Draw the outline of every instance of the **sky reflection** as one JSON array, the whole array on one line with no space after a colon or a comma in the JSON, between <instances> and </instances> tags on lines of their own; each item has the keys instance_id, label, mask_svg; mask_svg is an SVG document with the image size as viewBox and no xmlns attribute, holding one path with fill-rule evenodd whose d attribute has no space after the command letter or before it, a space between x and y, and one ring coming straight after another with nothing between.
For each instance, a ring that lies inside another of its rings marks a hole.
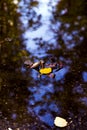
<instances>
[{"instance_id":1,"label":"sky reflection","mask_svg":"<svg viewBox=\"0 0 87 130\"><path fill-rule=\"evenodd\" d=\"M52 41L48 43L50 44L51 42L54 46L54 49L56 44L55 39L57 38L51 39L54 37L62 36L63 44L65 44L65 45L67 49L65 50L73 50L73 49L78 41L83 40L83 37L79 37L78 34L78 30L73 30L70 34L64 30L65 31L60 31L60 29L58 27L60 27L61 23L59 21L54 24L58 26L56 30L56 26L52 26L54 28L51 28L51 23L50 20L52 16L51 12L52 8L52 6L55 6L56 2L56 0L55 1L45 0L38 0L39 2L38 6L32 8L31 12L27 12L29 11L27 5L28 7L28 0L27 2L24 6L24 4L23 0L22 0L19 5L19 6L23 7L19 10L21 13L21 22L22 20L24 30L25 30L23 34L23 38L26 39L25 42L27 49L34 55L32 56L37 56L40 58L46 56L45 52L45 48L44 51L42 48L38 49L37 50L38 44L38 38L40 42L47 41ZM69 95L68 91L71 93L73 93L69 90L72 88L66 88L66 92L63 87L64 80L65 75L69 72L69 67L64 67L64 68L57 72L56 71L56 76L54 80L55 81L49 80L47 80L47 77L46 76L42 76L42 79L38 79L37 76L37 71L36 73L33 69L32 72L32 76L36 83L36 86L29 86L28 91L32 93L31 94L29 97L28 102L28 111L30 111L30 110L36 114L40 119L42 121L48 125L53 126L54 116L59 114L59 116L61 112L60 105L58 104L62 104L59 102L64 101L64 106L65 104L65 99L67 103L66 104L70 105L67 100L70 100L66 98L69 96L70 96L71 99L71 95ZM76 93L82 94L83 93L83 89L80 87L76 87L73 91L74 95ZM33 27L29 25L29 20L31 20L31 18L33 15L33 21L36 22L38 21L39 24L38 25L34 25ZM85 72L84 71L82 75L84 81L87 82L87 73ZM51 97L54 95L54 99L57 95L61 100L62 101L57 99L56 103L55 100ZM70 64L72 63L72 60L65 59L66 60L65 63ZM60 97L59 96L59 91L60 93L60 94L65 92L63 99L62 99L61 95ZM87 98L83 98L79 100L85 103L86 99ZM65 27L68 29L70 26L70 24L65 24ZM58 92L56 96L54 94L55 94L55 88L56 86L59 88L56 88L57 92ZM59 81L61 81L61 85L62 87L58 87L58 84ZM43 84L43 83L44 79L48 81L45 84ZM66 13L67 10L63 10L62 14ZM52 29L54 30L58 33L52 33L54 32L50 30ZM58 57L63 60L64 62L64 57ZM57 85L56 85L54 86L53 82L55 82ZM69 83L67 83L67 87L69 87ZM75 22L74 24L76 25L79 24ZM69 80L72 80L73 76L71 76L71 79ZM70 85L72 85L72 82L68 81L70 82ZM68 96L66 96L66 93L67 93ZM75 37L76 39L73 38ZM72 74L71 74L70 75L74 75ZM35 13L36 11L36 15ZM38 20L37 18L38 16Z\"/></svg>"},{"instance_id":2,"label":"sky reflection","mask_svg":"<svg viewBox=\"0 0 87 130\"><path fill-rule=\"evenodd\" d=\"M57 0L52 0L50 3L50 0L40 0L39 3L38 7L33 7L33 9L37 14L38 16L41 15L41 21L40 19L41 26L37 28L39 29L32 30L32 28L27 29L28 23L28 17L26 15L28 11L27 9L27 5L23 6L24 4L23 0L19 3L19 7L20 6L23 8L18 11L20 11L22 15L21 18L20 18L23 23L24 28L26 28L26 30L24 34L23 35L24 39L27 39L25 43L27 47L28 50L29 48L32 53L32 50L36 50L37 49L37 45L36 45L34 40L33 39L37 38L41 38L45 40L46 41L48 41L52 39L53 35L54 35L52 31L51 32L49 28L50 26L50 17L52 17L52 15L50 11L52 10L52 6L55 6ZM29 16L30 18L30 15Z\"/></svg>"},{"instance_id":3,"label":"sky reflection","mask_svg":"<svg viewBox=\"0 0 87 130\"><path fill-rule=\"evenodd\" d=\"M84 82L87 82L87 72L83 72L83 74L82 74Z\"/></svg>"},{"instance_id":4,"label":"sky reflection","mask_svg":"<svg viewBox=\"0 0 87 130\"><path fill-rule=\"evenodd\" d=\"M53 93L54 95L55 88L54 90L55 85L54 87L53 85L49 83L47 86L45 84L44 86L42 85L34 87L30 88L32 87L29 87L29 91L33 92L32 93L32 94L29 99L29 109L28 109L30 112L30 109L39 117L41 121L42 121L48 125L53 126L53 122L54 118L52 113L56 113L56 114L60 113L60 108L57 102L57 105L55 101L51 101L51 97Z\"/></svg>"}]
</instances>

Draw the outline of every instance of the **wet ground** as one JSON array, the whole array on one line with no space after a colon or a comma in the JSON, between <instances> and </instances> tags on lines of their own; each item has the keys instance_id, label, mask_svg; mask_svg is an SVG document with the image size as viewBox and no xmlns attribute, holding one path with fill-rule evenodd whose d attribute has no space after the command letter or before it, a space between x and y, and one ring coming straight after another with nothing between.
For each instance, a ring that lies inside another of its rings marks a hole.
<instances>
[{"instance_id":1,"label":"wet ground","mask_svg":"<svg viewBox=\"0 0 87 130\"><path fill-rule=\"evenodd\" d=\"M86 41L87 43L87 33L86 22L87 24L86 15L86 1L80 2L76 0L76 3L71 2L51 1L47 0L35 1L22 0L18 2L17 0L9 1L5 1L1 0L0 3L0 130L62 130L87 130L87 68L87 60L86 56L87 48ZM43 59L46 63L50 63L50 57L55 57L57 62L61 61L64 67L55 73L55 78L51 78L46 75L42 75L42 77L38 79L38 72L33 69L29 69L24 65L24 61L27 57L32 63ZM59 116L65 119L69 122L68 126L61 128L54 126L54 118Z\"/></svg>"}]
</instances>

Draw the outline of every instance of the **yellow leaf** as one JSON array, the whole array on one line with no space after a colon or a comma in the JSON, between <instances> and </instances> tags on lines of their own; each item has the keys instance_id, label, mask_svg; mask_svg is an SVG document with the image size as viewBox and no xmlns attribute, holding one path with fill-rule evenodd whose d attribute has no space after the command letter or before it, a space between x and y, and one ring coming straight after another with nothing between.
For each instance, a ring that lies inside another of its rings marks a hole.
<instances>
[{"instance_id":1,"label":"yellow leaf","mask_svg":"<svg viewBox=\"0 0 87 130\"><path fill-rule=\"evenodd\" d=\"M43 68L38 71L42 74L50 74L52 72L52 68Z\"/></svg>"}]
</instances>

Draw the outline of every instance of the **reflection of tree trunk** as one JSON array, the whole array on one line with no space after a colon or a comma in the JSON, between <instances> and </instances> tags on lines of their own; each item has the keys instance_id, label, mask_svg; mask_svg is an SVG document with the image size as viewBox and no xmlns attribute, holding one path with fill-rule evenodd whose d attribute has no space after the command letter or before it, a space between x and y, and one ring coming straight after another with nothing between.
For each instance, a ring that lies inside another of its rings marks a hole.
<instances>
[{"instance_id":1,"label":"reflection of tree trunk","mask_svg":"<svg viewBox=\"0 0 87 130\"><path fill-rule=\"evenodd\" d=\"M0 19L0 35L3 36L3 34L7 33L6 32L6 21L7 23L5 16L4 17L3 14L1 14ZM0 7L1 13L4 12L4 15L6 15L5 14L7 10L6 4L3 2L4 3L0 3L1 4Z\"/></svg>"},{"instance_id":2,"label":"reflection of tree trunk","mask_svg":"<svg viewBox=\"0 0 87 130\"><path fill-rule=\"evenodd\" d=\"M3 36L4 32L6 32L5 19L3 17L0 21L0 36Z\"/></svg>"}]
</instances>

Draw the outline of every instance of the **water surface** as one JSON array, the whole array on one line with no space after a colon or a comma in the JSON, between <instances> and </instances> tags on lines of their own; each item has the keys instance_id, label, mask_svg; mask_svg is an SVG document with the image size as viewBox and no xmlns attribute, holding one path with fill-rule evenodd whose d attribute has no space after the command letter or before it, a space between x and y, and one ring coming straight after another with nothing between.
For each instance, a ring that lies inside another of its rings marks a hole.
<instances>
[{"instance_id":1,"label":"water surface","mask_svg":"<svg viewBox=\"0 0 87 130\"><path fill-rule=\"evenodd\" d=\"M87 38L86 34L87 30L86 23L87 23L86 16L86 8L87 2L85 0L81 2L78 0L74 3L71 1L69 2L65 1L51 1L51 2L47 0L41 1L22 0L17 3L17 1L1 1L0 2L0 63L0 129L6 129L10 128L14 130L21 129L32 130L45 129L49 130L53 129L55 130L59 129L54 124L54 120L56 116L60 116L64 118L68 121L73 121L70 125L63 129L70 130L76 130L74 129L82 130L87 130L87 120L86 122L87 114L87 89L86 91L87 83L87 57L86 59L87 45L86 47ZM24 65L24 60L26 56L33 62L43 59L47 62L49 62L49 58L52 56L56 57L59 62L60 59L63 63L63 69L57 72L55 79L44 76L40 79L37 76L38 73L34 70L27 69Z\"/></svg>"}]
</instances>

